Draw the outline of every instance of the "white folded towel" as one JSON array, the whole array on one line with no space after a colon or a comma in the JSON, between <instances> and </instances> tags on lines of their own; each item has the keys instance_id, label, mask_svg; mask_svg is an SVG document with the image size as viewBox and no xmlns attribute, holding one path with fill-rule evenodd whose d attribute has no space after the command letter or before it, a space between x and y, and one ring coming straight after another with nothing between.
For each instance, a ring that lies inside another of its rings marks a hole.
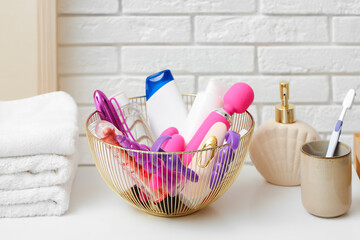
<instances>
[{"instance_id":1,"label":"white folded towel","mask_svg":"<svg viewBox=\"0 0 360 240\"><path fill-rule=\"evenodd\" d=\"M71 96L64 92L55 92L21 100L0 102L0 217L13 217L55 215L61 215L68 209L72 184L78 163L76 153L78 134L78 118L77 107Z\"/></svg>"},{"instance_id":2,"label":"white folded towel","mask_svg":"<svg viewBox=\"0 0 360 240\"><path fill-rule=\"evenodd\" d=\"M35 188L22 190L0 191L0 217L18 217L41 216L61 215L65 213L69 207L70 195L74 176L75 176L76 168L72 172L71 178L66 183L59 185L48 187Z\"/></svg>"},{"instance_id":3,"label":"white folded towel","mask_svg":"<svg viewBox=\"0 0 360 240\"><path fill-rule=\"evenodd\" d=\"M69 180L77 164L77 158L73 156L70 157L57 155L36 155L34 156L30 156L6 158L0 158L0 190L18 190L41 187L52 186L65 183Z\"/></svg>"},{"instance_id":4,"label":"white folded towel","mask_svg":"<svg viewBox=\"0 0 360 240\"><path fill-rule=\"evenodd\" d=\"M54 92L25 99L10 101L0 102L0 157L24 156L28 155L49 154L71 155L75 152L76 144L78 137L78 130L77 119L78 117L76 104L71 96L64 92Z\"/></svg>"}]
</instances>

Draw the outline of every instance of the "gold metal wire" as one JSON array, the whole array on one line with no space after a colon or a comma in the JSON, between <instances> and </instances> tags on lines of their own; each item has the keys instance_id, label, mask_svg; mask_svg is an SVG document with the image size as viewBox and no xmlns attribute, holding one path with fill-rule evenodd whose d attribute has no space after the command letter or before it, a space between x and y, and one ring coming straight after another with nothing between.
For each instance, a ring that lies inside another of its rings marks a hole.
<instances>
[{"instance_id":1,"label":"gold metal wire","mask_svg":"<svg viewBox=\"0 0 360 240\"><path fill-rule=\"evenodd\" d=\"M109 144L94 136L89 129L89 125L100 119L98 112L93 112L86 121L86 133L91 152L97 168L102 178L113 191L123 199L133 206L143 211L156 216L173 217L186 215L197 211L207 206L215 201L224 194L236 179L244 163L249 147L254 128L254 120L250 113L246 112L242 114L234 114L231 120L232 124L230 130L239 132L243 129L247 129L248 133L241 137L238 149L234 151L234 156L232 162L227 155L225 162L229 162L228 167L221 170L224 174L222 179L218 177L214 179L215 186L212 190L210 187L210 181L213 169L219 157L219 153L230 144L225 144L221 146L211 147L197 151L174 153L162 152L150 152L127 149L117 146ZM173 154L177 154L182 157L183 161L188 159L191 160L189 167L199 175L199 180L196 184L185 178L181 177L183 169L176 169L178 176L169 175L169 171L163 171L160 175L161 179L177 183L176 186L164 182L161 187L153 191L151 182L160 185L161 181L157 178L152 177L131 156L140 157L147 159L152 155L162 159L166 159ZM129 100L138 103L147 120L146 101L145 97L136 97ZM185 94L183 98L189 110L197 95ZM202 158L207 164L206 166L199 164L197 159Z\"/></svg>"}]
</instances>

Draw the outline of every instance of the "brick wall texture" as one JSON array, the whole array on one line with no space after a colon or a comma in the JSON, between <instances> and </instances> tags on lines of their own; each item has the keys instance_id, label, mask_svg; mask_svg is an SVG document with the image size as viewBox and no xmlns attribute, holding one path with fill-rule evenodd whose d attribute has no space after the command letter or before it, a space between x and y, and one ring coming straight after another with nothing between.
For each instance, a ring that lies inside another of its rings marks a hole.
<instances>
[{"instance_id":1,"label":"brick wall texture","mask_svg":"<svg viewBox=\"0 0 360 240\"><path fill-rule=\"evenodd\" d=\"M122 90L130 96L145 95L145 76L167 68L171 69L182 93L195 93L204 89L210 80L221 81L229 84L242 81L251 85L255 91L255 101L249 110L255 118L257 126L274 116L274 104L279 103L278 81L283 80L290 80L291 102L296 104L297 118L309 123L318 130L323 138L328 138L340 113L342 99L349 88L357 88L358 97L353 108L347 115L343 128L342 142L352 145L352 133L360 129L360 1L347 0L161 0L58 0L58 53L60 89L70 93L78 103L81 117L80 150L82 157L81 164L93 164L87 145L84 129L85 118L94 110L92 102L92 94L95 89L100 89L110 95Z\"/></svg>"}]
</instances>

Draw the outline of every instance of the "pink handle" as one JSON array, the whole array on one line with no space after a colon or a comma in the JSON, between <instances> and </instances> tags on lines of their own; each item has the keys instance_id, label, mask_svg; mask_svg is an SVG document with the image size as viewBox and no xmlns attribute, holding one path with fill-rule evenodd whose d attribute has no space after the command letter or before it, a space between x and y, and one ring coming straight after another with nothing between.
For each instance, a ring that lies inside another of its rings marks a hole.
<instances>
[{"instance_id":1,"label":"pink handle","mask_svg":"<svg viewBox=\"0 0 360 240\"><path fill-rule=\"evenodd\" d=\"M185 149L185 151L196 151L199 147L204 138L207 134L211 127L216 123L221 122L225 124L227 129L227 131L230 127L230 125L226 118L220 114L216 112L212 112L204 121L203 123L194 136L188 144ZM182 160L184 165L187 166L189 165L194 154L194 153L189 156L185 156L184 154Z\"/></svg>"}]
</instances>

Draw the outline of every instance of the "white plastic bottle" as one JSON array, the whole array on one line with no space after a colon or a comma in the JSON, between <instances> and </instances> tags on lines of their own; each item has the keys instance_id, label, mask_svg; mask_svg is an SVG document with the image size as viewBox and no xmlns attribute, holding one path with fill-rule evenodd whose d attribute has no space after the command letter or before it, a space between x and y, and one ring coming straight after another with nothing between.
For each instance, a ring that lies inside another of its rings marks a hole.
<instances>
[{"instance_id":1,"label":"white plastic bottle","mask_svg":"<svg viewBox=\"0 0 360 240\"><path fill-rule=\"evenodd\" d=\"M187 112L186 107L183 101L180 93L178 89L175 84L174 79L169 69L150 76L146 80L146 98L147 114L151 128L155 138L158 138L162 132L166 129L170 127L174 127L178 129L182 129L187 117Z\"/></svg>"},{"instance_id":2,"label":"white plastic bottle","mask_svg":"<svg viewBox=\"0 0 360 240\"><path fill-rule=\"evenodd\" d=\"M228 88L229 87L222 83L217 83L213 81L210 81L205 91L198 93L188 115L183 129L180 131L183 136L186 144L190 141L202 123L211 112L218 108L222 108L224 104L223 101L223 97Z\"/></svg>"}]
</instances>

